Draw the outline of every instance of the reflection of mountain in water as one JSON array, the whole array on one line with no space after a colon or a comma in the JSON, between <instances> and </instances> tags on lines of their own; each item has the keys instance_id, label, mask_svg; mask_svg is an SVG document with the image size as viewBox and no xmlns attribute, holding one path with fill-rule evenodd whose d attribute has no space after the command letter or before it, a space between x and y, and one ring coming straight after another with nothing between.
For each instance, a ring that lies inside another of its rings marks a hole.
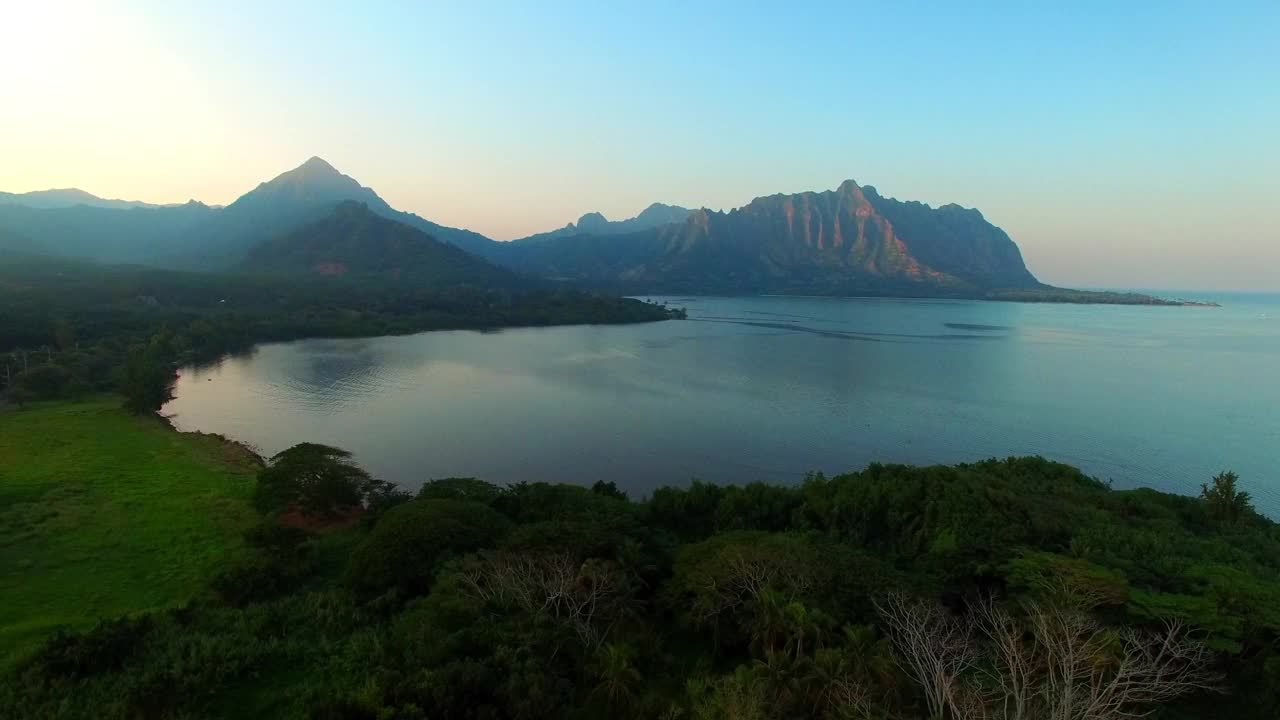
<instances>
[{"instance_id":1,"label":"reflection of mountain in water","mask_svg":"<svg viewBox=\"0 0 1280 720\"><path fill-rule=\"evenodd\" d=\"M271 380L263 386L263 393L275 402L302 407L315 412L335 412L353 402L375 394L408 390L412 387L404 382L405 374L396 372L396 368L422 361L394 352L394 344L374 339L325 340L270 346L262 349L254 363L267 363L271 369Z\"/></svg>"}]
</instances>

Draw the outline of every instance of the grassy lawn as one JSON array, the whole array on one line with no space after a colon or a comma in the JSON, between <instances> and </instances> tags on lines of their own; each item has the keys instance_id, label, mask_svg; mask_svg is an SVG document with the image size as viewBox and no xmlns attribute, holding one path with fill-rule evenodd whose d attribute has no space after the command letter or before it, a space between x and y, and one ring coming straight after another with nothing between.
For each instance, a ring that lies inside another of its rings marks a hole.
<instances>
[{"instance_id":1,"label":"grassy lawn","mask_svg":"<svg viewBox=\"0 0 1280 720\"><path fill-rule=\"evenodd\" d=\"M91 627L97 620L182 603L199 592L206 579L242 551L241 533L257 519L248 502L256 469L252 456L214 437L174 432L152 417L134 417L121 410L119 398L103 397L86 401L32 405L27 410L0 410L0 669L11 663L59 626Z\"/></svg>"}]
</instances>

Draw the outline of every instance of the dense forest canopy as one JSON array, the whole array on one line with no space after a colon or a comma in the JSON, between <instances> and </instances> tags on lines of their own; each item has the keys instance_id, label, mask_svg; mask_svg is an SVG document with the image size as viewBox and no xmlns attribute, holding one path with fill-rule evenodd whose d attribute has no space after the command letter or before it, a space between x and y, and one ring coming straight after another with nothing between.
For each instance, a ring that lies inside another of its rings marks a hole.
<instances>
[{"instance_id":1,"label":"dense forest canopy","mask_svg":"<svg viewBox=\"0 0 1280 720\"><path fill-rule=\"evenodd\" d=\"M111 621L87 633L58 635L16 668L0 691L0 716L16 718L98 717L467 718L1120 718L1133 716L1275 718L1280 706L1280 527L1254 513L1225 474L1194 499L1145 490L1117 492L1067 466L1031 457L947 467L880 465L837 477L815 475L795 488L766 485L665 487L637 502L603 481L592 488L538 483L499 487L466 477L427 482L416 498L370 481L340 449L305 444L271 459L259 475L264 524L248 534L255 553L214 580L201 598L183 609Z\"/></svg>"},{"instance_id":2,"label":"dense forest canopy","mask_svg":"<svg viewBox=\"0 0 1280 720\"><path fill-rule=\"evenodd\" d=\"M314 337L346 337L397 334L443 329L482 329L563 324L644 322L679 317L682 313L640 301L555 287L497 287L389 282L370 278L298 277L258 274L202 274L123 266L105 266L12 253L0 265L0 388L16 391L18 400L64 397L92 390L125 387L127 396L145 384L147 398L138 407L156 409L156 378L167 378L175 364L215 358L223 353L247 349L255 343Z\"/></svg>"}]
</instances>

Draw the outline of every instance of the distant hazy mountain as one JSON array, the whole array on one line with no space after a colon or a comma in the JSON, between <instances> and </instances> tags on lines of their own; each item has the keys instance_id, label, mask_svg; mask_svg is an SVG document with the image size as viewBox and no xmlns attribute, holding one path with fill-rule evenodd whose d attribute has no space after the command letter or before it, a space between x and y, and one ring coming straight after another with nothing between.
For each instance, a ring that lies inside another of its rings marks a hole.
<instances>
[{"instance_id":1,"label":"distant hazy mountain","mask_svg":"<svg viewBox=\"0 0 1280 720\"><path fill-rule=\"evenodd\" d=\"M593 212L582 215L576 223L570 223L563 228L522 238L518 241L532 241L576 235L613 235L624 234L646 230L670 224L685 222L693 211L687 208L659 203L653 203L635 217L620 221L609 221L600 212Z\"/></svg>"},{"instance_id":2,"label":"distant hazy mountain","mask_svg":"<svg viewBox=\"0 0 1280 720\"><path fill-rule=\"evenodd\" d=\"M338 204L322 217L252 248L242 266L242 270L256 273L303 274L371 278L436 287L466 285L489 287L514 287L528 283L510 271L493 265L451 244L439 242L420 230L372 211L366 203L347 200Z\"/></svg>"},{"instance_id":3,"label":"distant hazy mountain","mask_svg":"<svg viewBox=\"0 0 1280 720\"><path fill-rule=\"evenodd\" d=\"M340 172L316 156L302 165L256 187L226 207L214 208L194 202L179 206L152 206L141 203L118 206L122 201L99 201L108 205L81 202L70 205L58 204L95 197L81 191L49 191L63 195L32 193L3 196L26 200L9 202L0 197L0 229L22 237L49 254L107 262L140 263L181 269L214 270L237 266L254 245L279 236L326 215L337 204L348 199L366 204L373 212L418 228L440 240L480 253L496 242L475 233L443 226L390 207L375 192Z\"/></svg>"},{"instance_id":4,"label":"distant hazy mountain","mask_svg":"<svg viewBox=\"0 0 1280 720\"><path fill-rule=\"evenodd\" d=\"M192 202L182 206L117 209L80 205L64 208L38 209L18 204L0 204L0 230L26 238L32 246L52 255L106 262L163 265L165 258L172 256L185 240L205 224L219 211L199 203Z\"/></svg>"},{"instance_id":5,"label":"distant hazy mountain","mask_svg":"<svg viewBox=\"0 0 1280 720\"><path fill-rule=\"evenodd\" d=\"M846 180L837 190L763 197L729 213L698 210L682 223L621 235L577 234L517 245L505 260L509 265L535 274L638 292L764 292L975 296L999 288L1041 288L1024 264L1018 248L1003 231L987 222L978 211L949 205L938 208L881 197L875 190Z\"/></svg>"},{"instance_id":6,"label":"distant hazy mountain","mask_svg":"<svg viewBox=\"0 0 1280 720\"><path fill-rule=\"evenodd\" d=\"M93 207L119 209L138 208L153 208L161 206L138 201L111 199L104 199L80 189L69 188L67 189L54 189L21 193L0 192L0 204L12 203L38 209L54 209L67 208L83 205Z\"/></svg>"}]
</instances>

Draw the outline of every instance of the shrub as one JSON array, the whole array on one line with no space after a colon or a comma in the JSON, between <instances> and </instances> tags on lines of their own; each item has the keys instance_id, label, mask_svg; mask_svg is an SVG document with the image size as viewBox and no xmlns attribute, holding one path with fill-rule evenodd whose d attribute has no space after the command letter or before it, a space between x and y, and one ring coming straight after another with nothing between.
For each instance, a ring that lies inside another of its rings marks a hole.
<instances>
[{"instance_id":1,"label":"shrub","mask_svg":"<svg viewBox=\"0 0 1280 720\"><path fill-rule=\"evenodd\" d=\"M451 477L432 480L423 485L417 497L425 499L448 499L474 501L489 504L496 500L502 492L501 488L493 484L469 477Z\"/></svg>"},{"instance_id":2,"label":"shrub","mask_svg":"<svg viewBox=\"0 0 1280 720\"><path fill-rule=\"evenodd\" d=\"M72 679L81 679L100 673L117 670L122 667L137 650L153 626L151 618L145 616L138 618L125 618L101 622L91 631L79 634L60 632L49 639L40 651L30 662L31 666L38 668L48 677Z\"/></svg>"}]
</instances>

